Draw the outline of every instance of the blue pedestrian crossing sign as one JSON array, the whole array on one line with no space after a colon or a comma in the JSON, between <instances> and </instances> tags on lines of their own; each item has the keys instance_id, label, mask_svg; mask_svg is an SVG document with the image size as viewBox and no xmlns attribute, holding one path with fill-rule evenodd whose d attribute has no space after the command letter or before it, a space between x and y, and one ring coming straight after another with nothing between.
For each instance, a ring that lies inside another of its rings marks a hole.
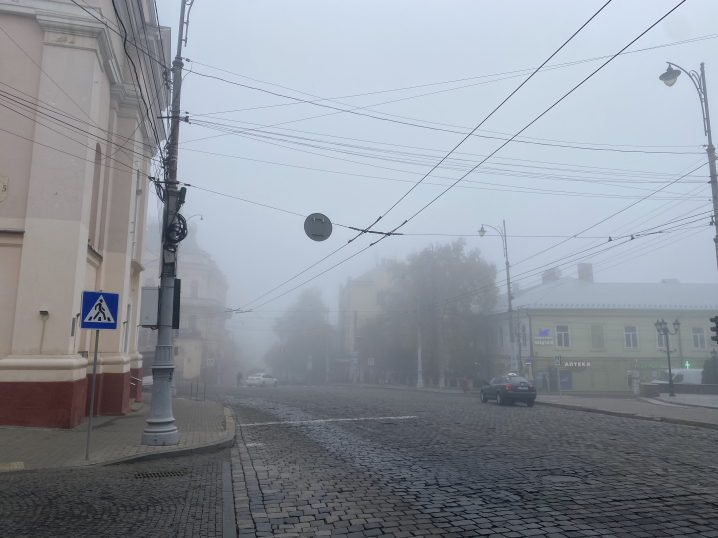
<instances>
[{"instance_id":1,"label":"blue pedestrian crossing sign","mask_svg":"<svg viewBox=\"0 0 718 538\"><path fill-rule=\"evenodd\" d=\"M86 329L113 330L117 329L119 295L114 293L87 291L83 291L82 298L82 304L80 320L80 329Z\"/></svg>"}]
</instances>

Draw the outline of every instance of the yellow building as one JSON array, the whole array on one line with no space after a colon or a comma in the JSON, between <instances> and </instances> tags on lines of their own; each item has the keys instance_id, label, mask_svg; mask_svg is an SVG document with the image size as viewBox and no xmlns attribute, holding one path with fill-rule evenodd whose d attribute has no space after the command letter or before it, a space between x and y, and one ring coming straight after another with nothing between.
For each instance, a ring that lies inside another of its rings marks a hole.
<instances>
[{"instance_id":1,"label":"yellow building","mask_svg":"<svg viewBox=\"0 0 718 538\"><path fill-rule=\"evenodd\" d=\"M542 388L544 376L555 385L555 371L560 377L562 390L591 391L627 391L632 389L635 380L650 381L658 378L668 367L665 338L658 334L654 323L664 318L672 332L672 323L677 320L680 326L675 336L669 336L672 368L701 368L715 346L710 339L710 318L718 314L718 284L684 284L674 280L665 280L660 283L594 283L590 264L580 264L579 278L563 277L555 270L545 272L542 285L519 291L514 288L513 315L515 331L514 346L521 372L531 378ZM504 298L493 317L488 346L491 359L489 376L510 371L510 346L507 305Z\"/></svg>"}]
</instances>

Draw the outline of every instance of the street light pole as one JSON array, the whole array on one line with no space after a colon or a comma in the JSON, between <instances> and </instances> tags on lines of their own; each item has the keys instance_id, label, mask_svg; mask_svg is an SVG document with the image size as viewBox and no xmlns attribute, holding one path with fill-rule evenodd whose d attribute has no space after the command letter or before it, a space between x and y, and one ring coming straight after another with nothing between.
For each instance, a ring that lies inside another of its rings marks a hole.
<instances>
[{"instance_id":1,"label":"street light pole","mask_svg":"<svg viewBox=\"0 0 718 538\"><path fill-rule=\"evenodd\" d=\"M421 329L420 308L419 304L417 314L417 329L418 351L418 357L417 359L418 363L417 370L417 383L416 388L420 389L424 388L421 353L422 349Z\"/></svg>"},{"instance_id":2,"label":"street light pole","mask_svg":"<svg viewBox=\"0 0 718 538\"><path fill-rule=\"evenodd\" d=\"M163 214L161 272L161 281L158 320L158 335L155 355L152 367L153 379L151 407L147 425L142 434L141 445L159 446L178 445L179 435L172 410L172 386L175 368L174 359L173 329L175 282L178 244L186 237L187 230L186 221L179 211L184 201L186 188L178 189L177 172L180 115L180 104L183 64L181 55L185 22L186 0L182 0L176 57L173 62L171 116L171 124L167 149L167 173L163 188L164 209Z\"/></svg>"},{"instance_id":3,"label":"street light pole","mask_svg":"<svg viewBox=\"0 0 718 538\"><path fill-rule=\"evenodd\" d=\"M483 224L479 232L480 237L484 236L486 232L484 226L494 229L500 236L502 240L505 260L506 275L508 306L509 336L510 344L511 366L511 371L517 371L518 369L517 361L514 346L514 331L513 318L512 297L510 275L510 265L508 256L506 230L506 225L504 220L500 229L490 225Z\"/></svg>"},{"instance_id":4,"label":"street light pole","mask_svg":"<svg viewBox=\"0 0 718 538\"><path fill-rule=\"evenodd\" d=\"M706 149L708 158L711 190L712 192L713 210L712 223L716 228L716 235L714 238L714 242L716 253L716 261L718 265L718 174L716 168L716 157L715 148L712 142L712 138L704 63L700 63L700 74L695 71L688 71L673 63L667 61L669 68L659 77L668 87L673 86L677 80L682 71L688 74L696 89L700 100L704 124L704 133L707 137L708 144ZM679 69L673 69L674 66Z\"/></svg>"},{"instance_id":5,"label":"street light pole","mask_svg":"<svg viewBox=\"0 0 718 538\"><path fill-rule=\"evenodd\" d=\"M670 345L669 336L678 334L680 324L678 320L676 319L673 324L675 332L671 333L668 328L668 324L662 319L654 324L659 334L664 335L665 339L668 363L669 379L669 397L675 397L673 380L670 353Z\"/></svg>"}]
</instances>

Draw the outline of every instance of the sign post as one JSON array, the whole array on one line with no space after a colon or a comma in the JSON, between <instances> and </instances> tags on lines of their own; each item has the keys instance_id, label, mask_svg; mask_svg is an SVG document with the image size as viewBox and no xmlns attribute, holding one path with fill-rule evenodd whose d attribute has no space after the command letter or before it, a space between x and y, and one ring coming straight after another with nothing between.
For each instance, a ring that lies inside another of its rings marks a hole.
<instances>
[{"instance_id":1,"label":"sign post","mask_svg":"<svg viewBox=\"0 0 718 538\"><path fill-rule=\"evenodd\" d=\"M80 329L95 330L95 340L91 394L86 450L86 460L89 460L89 451L93 417L96 381L96 372L98 352L98 347L100 330L117 330L119 295L112 293L84 291L82 295L82 303L80 320Z\"/></svg>"}]
</instances>

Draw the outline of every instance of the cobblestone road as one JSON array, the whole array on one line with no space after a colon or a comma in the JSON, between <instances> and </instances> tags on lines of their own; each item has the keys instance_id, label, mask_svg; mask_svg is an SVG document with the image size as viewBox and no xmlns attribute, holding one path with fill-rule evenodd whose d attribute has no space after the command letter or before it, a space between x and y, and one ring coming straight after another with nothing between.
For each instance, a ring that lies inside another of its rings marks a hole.
<instances>
[{"instance_id":1,"label":"cobblestone road","mask_svg":"<svg viewBox=\"0 0 718 538\"><path fill-rule=\"evenodd\" d=\"M137 463L80 469L0 474L0 535L4 538L26 537L39 538L123 537L222 538L222 462L229 462L229 448L213 454ZM154 473L154 477L143 474Z\"/></svg>"},{"instance_id":2,"label":"cobblestone road","mask_svg":"<svg viewBox=\"0 0 718 538\"><path fill-rule=\"evenodd\" d=\"M224 401L234 408L240 425L237 447L233 449L233 474L239 536L338 535L349 537L476 536L519 538L526 536L567 537L616 536L622 538L662 536L718 537L718 433L710 430L545 407L501 406L480 403L475 397L347 387L309 388L281 387L277 389L245 389L225 394ZM351 421L306 422L320 419L415 416L416 418ZM294 424L266 424L280 421Z\"/></svg>"}]
</instances>

